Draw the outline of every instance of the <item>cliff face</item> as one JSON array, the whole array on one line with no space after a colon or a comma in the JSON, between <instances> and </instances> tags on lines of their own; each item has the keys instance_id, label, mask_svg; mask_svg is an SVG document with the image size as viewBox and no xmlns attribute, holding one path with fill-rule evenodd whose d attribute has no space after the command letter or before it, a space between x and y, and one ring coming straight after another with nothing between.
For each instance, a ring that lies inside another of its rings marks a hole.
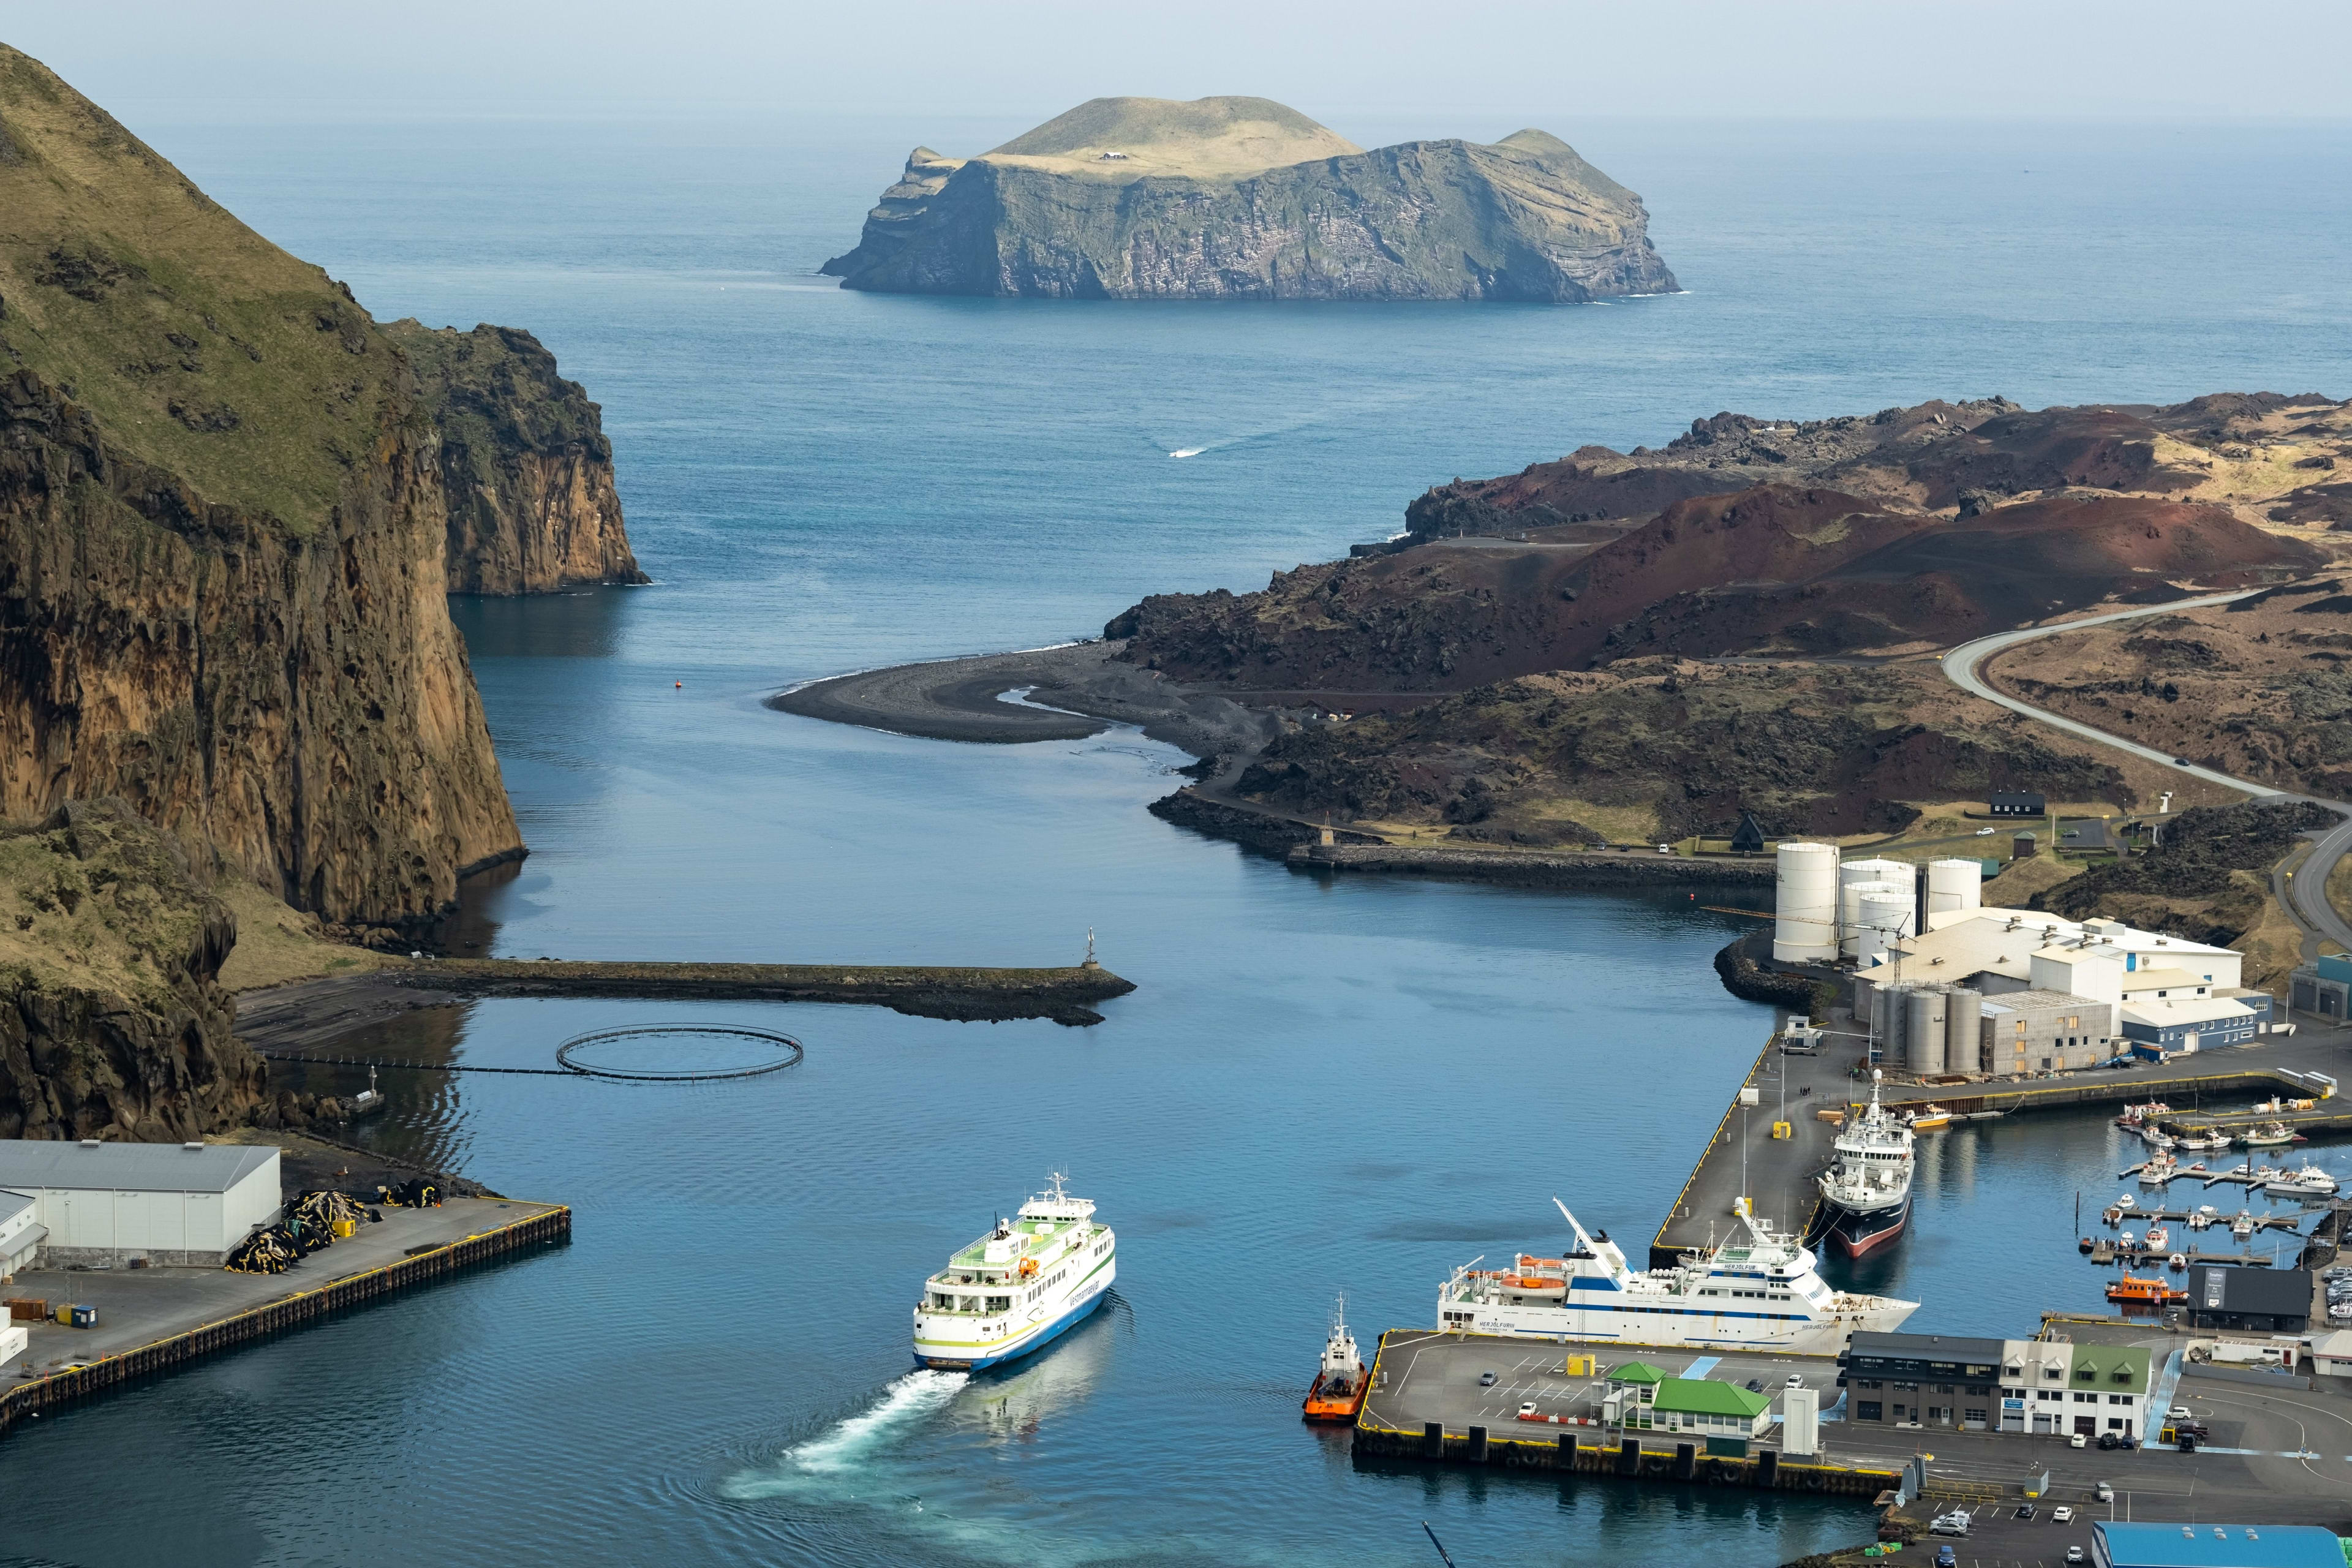
<instances>
[{"instance_id":1,"label":"cliff face","mask_svg":"<svg viewBox=\"0 0 2352 1568\"><path fill-rule=\"evenodd\" d=\"M520 850L470 670L445 605L446 521L438 437L404 357L341 286L249 231L106 115L25 55L0 50L0 816L37 819L68 799L114 795L189 841L208 840L243 874L329 920L394 925L450 900L460 869Z\"/></svg>"},{"instance_id":2,"label":"cliff face","mask_svg":"<svg viewBox=\"0 0 2352 1568\"><path fill-rule=\"evenodd\" d=\"M484 324L464 332L403 320L383 329L413 364L440 439L439 469L446 503L446 585L449 592L510 595L585 585L645 584L625 534L599 407L578 384L561 377L554 356L527 331Z\"/></svg>"},{"instance_id":3,"label":"cliff face","mask_svg":"<svg viewBox=\"0 0 2352 1568\"><path fill-rule=\"evenodd\" d=\"M236 936L226 906L196 887L179 846L115 801L63 807L40 826L0 828L0 1138L75 1138L107 1135L139 1141L177 1141L268 1113L265 1064L231 1034L232 1005L216 977Z\"/></svg>"},{"instance_id":4,"label":"cliff face","mask_svg":"<svg viewBox=\"0 0 2352 1568\"><path fill-rule=\"evenodd\" d=\"M1086 118L1092 104L982 157L959 163L920 147L867 220L858 248L824 265L850 288L896 292L1132 299L1499 300L1565 302L1675 289L1675 281L1649 243L1641 200L1543 132L1523 131L1494 145L1451 139L1341 152L1248 171L1235 169L1238 146L1292 153L1323 129L1276 104L1263 107L1297 121L1282 134L1239 141L1161 123L1171 112L1263 100L1205 100L1192 105L1124 99L1097 102L1130 107ZM1082 124L1068 135L1045 134L1068 121Z\"/></svg>"}]
</instances>

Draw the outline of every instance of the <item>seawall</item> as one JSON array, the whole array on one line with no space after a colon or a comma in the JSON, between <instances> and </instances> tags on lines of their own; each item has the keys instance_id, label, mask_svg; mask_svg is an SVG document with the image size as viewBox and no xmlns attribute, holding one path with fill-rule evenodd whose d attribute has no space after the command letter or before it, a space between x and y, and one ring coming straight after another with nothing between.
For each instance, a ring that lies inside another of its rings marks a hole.
<instances>
[{"instance_id":1,"label":"seawall","mask_svg":"<svg viewBox=\"0 0 2352 1568\"><path fill-rule=\"evenodd\" d=\"M1769 887L1775 875L1773 862L1627 853L1568 853L1381 845L1299 843L1286 857L1294 868L1411 875L1563 890L1656 887Z\"/></svg>"}]
</instances>

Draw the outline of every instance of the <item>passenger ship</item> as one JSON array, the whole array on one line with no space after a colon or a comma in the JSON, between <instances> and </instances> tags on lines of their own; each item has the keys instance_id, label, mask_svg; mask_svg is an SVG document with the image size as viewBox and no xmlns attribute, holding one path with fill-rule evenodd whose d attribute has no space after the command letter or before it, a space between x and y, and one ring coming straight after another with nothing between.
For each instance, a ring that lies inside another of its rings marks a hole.
<instances>
[{"instance_id":1,"label":"passenger ship","mask_svg":"<svg viewBox=\"0 0 2352 1568\"><path fill-rule=\"evenodd\" d=\"M1574 1235L1576 1247L1563 1258L1518 1256L1514 1268L1483 1272L1464 1265L1441 1287L1437 1329L1509 1336L1662 1346L1767 1347L1810 1354L1833 1354L1844 1349L1853 1331L1894 1331L1916 1310L1916 1302L1833 1290L1816 1274L1814 1255L1799 1241L1778 1234L1768 1221L1743 1212L1748 1240L1687 1254L1672 1268L1635 1271L1604 1231L1591 1237L1555 1197Z\"/></svg>"},{"instance_id":2,"label":"passenger ship","mask_svg":"<svg viewBox=\"0 0 2352 1568\"><path fill-rule=\"evenodd\" d=\"M913 1314L913 1349L919 1364L935 1369L978 1371L1018 1359L1041 1349L1098 1307L1115 1276L1116 1234L1094 1221L1095 1204L1066 1194L1063 1176L1056 1173L1050 1189L1022 1205L1015 1219L999 1220L992 1231L952 1257L946 1268L931 1277Z\"/></svg>"},{"instance_id":3,"label":"passenger ship","mask_svg":"<svg viewBox=\"0 0 2352 1568\"><path fill-rule=\"evenodd\" d=\"M1846 1257L1860 1258L1893 1241L1905 1229L1911 1203L1915 1167L1914 1130L1882 1106L1877 1073L1874 1073L1873 1096L1867 1107L1840 1133L1833 1145L1834 1163L1818 1181L1823 1206L1820 1234Z\"/></svg>"}]
</instances>

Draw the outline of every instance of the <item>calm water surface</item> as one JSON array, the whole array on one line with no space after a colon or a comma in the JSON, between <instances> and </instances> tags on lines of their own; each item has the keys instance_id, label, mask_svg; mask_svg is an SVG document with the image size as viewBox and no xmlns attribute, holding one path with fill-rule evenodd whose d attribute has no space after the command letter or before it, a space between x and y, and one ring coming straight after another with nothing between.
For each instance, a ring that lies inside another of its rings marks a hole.
<instances>
[{"instance_id":1,"label":"calm water surface","mask_svg":"<svg viewBox=\"0 0 2352 1568\"><path fill-rule=\"evenodd\" d=\"M533 858L472 904L479 939L503 953L1010 963L1073 961L1094 927L1106 963L1139 984L1097 1028L954 1024L824 1007L694 1007L800 1035L806 1063L777 1077L698 1088L415 1075L373 1136L453 1161L504 1192L573 1204L575 1242L46 1421L2 1451L8 1563L1421 1563L1430 1519L1462 1563L1780 1563L1855 1533L1855 1510L1806 1500L1440 1472L1365 1473L1296 1415L1331 1295L1346 1289L1359 1331L1423 1323L1450 1265L1555 1237L1550 1194L1628 1236L1654 1227L1770 1016L1722 993L1706 961L1738 923L1676 896L1566 898L1438 885L1312 880L1149 817L1181 756L1129 734L1013 748L957 747L814 724L757 706L778 685L844 668L1083 637L1145 591L1232 586L1390 531L1421 487L1602 442L1654 442L1719 407L1807 416L1992 391L2032 403L2342 386L2352 137L2338 130L1552 125L1647 197L1686 296L1584 309L1097 307L859 298L814 278L917 139L968 152L1020 130L1013 124L250 126L140 117L132 125L271 237L346 279L378 315L530 325L602 402L649 589L457 606ZM2044 1306L2095 1306L2098 1279L2073 1252L2073 1195L2112 1196L2126 1151L2090 1118L1959 1131L1929 1142L1915 1233L1864 1284L1923 1300L1916 1327L2016 1333ZM1056 1168L1122 1233L1118 1299L1032 1368L981 1382L908 1372L908 1310L921 1276ZM538 1066L565 1036L679 1007L507 1000L383 1029L383 1053ZM1367 143L1432 128L1343 124Z\"/></svg>"}]
</instances>

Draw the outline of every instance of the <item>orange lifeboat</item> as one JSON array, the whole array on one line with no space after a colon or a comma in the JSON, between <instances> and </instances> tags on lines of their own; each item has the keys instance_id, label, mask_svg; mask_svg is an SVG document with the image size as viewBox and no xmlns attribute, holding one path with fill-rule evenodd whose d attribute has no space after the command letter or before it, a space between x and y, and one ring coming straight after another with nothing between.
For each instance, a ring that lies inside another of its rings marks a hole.
<instances>
[{"instance_id":1,"label":"orange lifeboat","mask_svg":"<svg viewBox=\"0 0 2352 1568\"><path fill-rule=\"evenodd\" d=\"M2110 1300L2125 1303L2158 1306L2185 1302L2188 1299L2188 1291L2169 1288L2161 1276L2141 1279L2126 1274L2107 1287L2105 1294Z\"/></svg>"},{"instance_id":2,"label":"orange lifeboat","mask_svg":"<svg viewBox=\"0 0 2352 1568\"><path fill-rule=\"evenodd\" d=\"M1034 1275L1038 1269L1037 1261L1034 1258L1024 1258L1020 1262L1017 1272L1020 1277L1025 1279Z\"/></svg>"}]
</instances>

